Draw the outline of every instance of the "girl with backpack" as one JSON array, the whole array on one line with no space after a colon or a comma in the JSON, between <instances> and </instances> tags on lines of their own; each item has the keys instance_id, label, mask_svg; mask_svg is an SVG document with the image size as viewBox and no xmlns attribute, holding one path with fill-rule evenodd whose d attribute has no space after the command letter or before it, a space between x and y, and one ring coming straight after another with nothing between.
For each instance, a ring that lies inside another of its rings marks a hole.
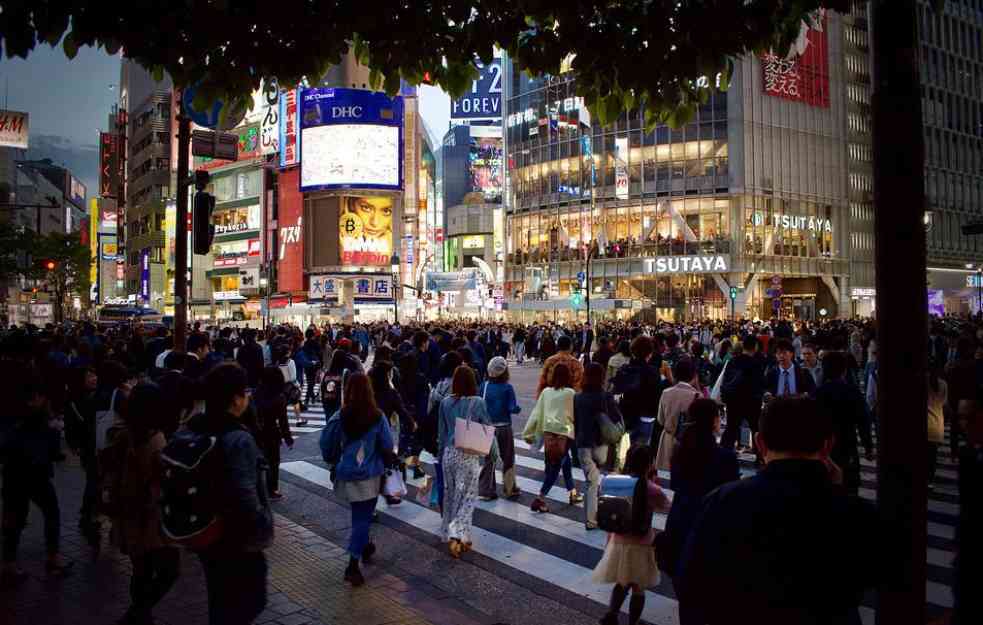
<instances>
[{"instance_id":1,"label":"girl with backpack","mask_svg":"<svg viewBox=\"0 0 983 625\"><path fill-rule=\"evenodd\" d=\"M295 413L297 426L302 427L308 424L308 419L301 419L301 388L298 379L298 375L296 363L291 356L289 347L285 346L278 346L274 348L274 365L278 367L283 375L285 387L284 392L288 406L293 406Z\"/></svg>"},{"instance_id":2,"label":"girl with backpack","mask_svg":"<svg viewBox=\"0 0 983 625\"><path fill-rule=\"evenodd\" d=\"M352 373L347 379L342 407L331 419L326 429L327 437L323 449L339 450L333 468L334 493L342 501L347 501L351 509L351 534L348 548L350 559L343 578L357 588L366 582L360 568L360 561L369 564L377 549L370 537L370 527L380 489L380 479L388 466L395 462L394 442L388 419L376 404L371 380L364 373Z\"/></svg>"},{"instance_id":3,"label":"girl with backpack","mask_svg":"<svg viewBox=\"0 0 983 625\"><path fill-rule=\"evenodd\" d=\"M442 531L452 557L459 558L461 554L470 550L472 545L472 519L478 487L480 456L456 445L456 424L459 419L465 419L476 424L490 425L484 400L477 396L477 383L473 369L466 365L459 365L454 373L450 396L442 399L439 410L439 442L444 474L444 503L442 513Z\"/></svg>"},{"instance_id":4,"label":"girl with backpack","mask_svg":"<svg viewBox=\"0 0 983 625\"><path fill-rule=\"evenodd\" d=\"M132 580L130 586L131 604L120 623L144 624L152 622L152 610L174 585L180 570L180 553L177 547L166 545L161 535L161 472L160 453L167 443L162 432L169 418L164 411L164 395L155 383L140 383L130 392L125 411L125 427L114 440L109 451L115 460L108 484L112 508L114 512L112 538L121 551L129 556L132 564Z\"/></svg>"},{"instance_id":5,"label":"girl with backpack","mask_svg":"<svg viewBox=\"0 0 983 625\"><path fill-rule=\"evenodd\" d=\"M636 479L631 504L632 517L631 532L626 534L609 533L604 554L593 571L592 580L599 584L614 584L607 614L601 619L601 625L618 625L620 610L630 590L629 625L637 625L641 619L645 601L645 590L658 584L660 576L653 544L655 533L652 527L652 518L655 511L666 509L669 500L657 483L658 476L654 463L654 454L649 446L639 445L629 449L626 464L626 472Z\"/></svg>"}]
</instances>

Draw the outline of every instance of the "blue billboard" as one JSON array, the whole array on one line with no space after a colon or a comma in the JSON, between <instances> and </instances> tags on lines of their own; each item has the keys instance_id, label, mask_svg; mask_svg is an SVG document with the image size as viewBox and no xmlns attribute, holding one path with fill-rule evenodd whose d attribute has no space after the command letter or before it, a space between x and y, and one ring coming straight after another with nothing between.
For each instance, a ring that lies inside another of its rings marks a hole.
<instances>
[{"instance_id":1,"label":"blue billboard","mask_svg":"<svg viewBox=\"0 0 983 625\"><path fill-rule=\"evenodd\" d=\"M389 97L384 93L352 89L330 88L313 88L301 90L299 107L300 125L301 168L300 187L301 191L347 188L400 190L402 186L403 142L402 132L404 109L402 96Z\"/></svg>"},{"instance_id":2,"label":"blue billboard","mask_svg":"<svg viewBox=\"0 0 983 625\"><path fill-rule=\"evenodd\" d=\"M141 299L145 302L150 301L150 263L149 265L150 248L144 248L141 252L140 261L141 265L140 292Z\"/></svg>"},{"instance_id":3,"label":"blue billboard","mask_svg":"<svg viewBox=\"0 0 983 625\"><path fill-rule=\"evenodd\" d=\"M494 59L491 64L485 65L478 64L480 72L479 78L473 81L469 93L451 102L451 119L502 119L502 71L499 59Z\"/></svg>"}]
</instances>

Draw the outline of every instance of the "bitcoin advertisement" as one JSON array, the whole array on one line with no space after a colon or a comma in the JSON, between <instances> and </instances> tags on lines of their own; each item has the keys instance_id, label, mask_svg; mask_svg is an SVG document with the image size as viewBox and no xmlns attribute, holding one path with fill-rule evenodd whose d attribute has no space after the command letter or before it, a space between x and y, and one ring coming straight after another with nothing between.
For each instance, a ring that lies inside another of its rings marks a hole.
<instances>
[{"instance_id":1,"label":"bitcoin advertisement","mask_svg":"<svg viewBox=\"0 0 983 625\"><path fill-rule=\"evenodd\" d=\"M388 197L369 196L371 197L342 197L339 215L339 233L341 264L345 266L389 266L392 253L392 245L393 199Z\"/></svg>"}]
</instances>

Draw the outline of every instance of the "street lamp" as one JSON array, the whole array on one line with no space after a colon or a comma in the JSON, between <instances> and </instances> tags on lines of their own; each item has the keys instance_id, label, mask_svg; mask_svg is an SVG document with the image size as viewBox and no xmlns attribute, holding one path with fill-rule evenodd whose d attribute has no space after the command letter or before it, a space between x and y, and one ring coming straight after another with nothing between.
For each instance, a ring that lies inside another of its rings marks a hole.
<instances>
[{"instance_id":1,"label":"street lamp","mask_svg":"<svg viewBox=\"0 0 983 625\"><path fill-rule=\"evenodd\" d=\"M390 258L391 267L393 290L394 318L394 324L398 323L398 305L397 296L399 281L399 272L400 260L398 255L394 253Z\"/></svg>"},{"instance_id":2,"label":"street lamp","mask_svg":"<svg viewBox=\"0 0 983 625\"><path fill-rule=\"evenodd\" d=\"M265 298L265 309L263 317L263 330L265 332L269 324L268 322L269 318L269 288L268 290L269 280L266 276L260 278L259 285Z\"/></svg>"}]
</instances>

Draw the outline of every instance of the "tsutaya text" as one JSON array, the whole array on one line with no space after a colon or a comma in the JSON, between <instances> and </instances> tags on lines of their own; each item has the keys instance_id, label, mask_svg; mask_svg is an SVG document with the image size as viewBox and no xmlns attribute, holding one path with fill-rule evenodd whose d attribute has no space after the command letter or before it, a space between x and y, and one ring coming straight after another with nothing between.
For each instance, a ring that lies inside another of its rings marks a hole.
<instances>
[{"instance_id":1,"label":"tsutaya text","mask_svg":"<svg viewBox=\"0 0 983 625\"><path fill-rule=\"evenodd\" d=\"M726 273L730 271L730 257L726 255L710 255L700 256L663 256L645 259L645 273L665 274L686 273Z\"/></svg>"},{"instance_id":2,"label":"tsutaya text","mask_svg":"<svg viewBox=\"0 0 983 625\"><path fill-rule=\"evenodd\" d=\"M775 214L771 216L770 225L776 228L832 232L831 220L823 218L789 215L781 215ZM765 215L761 213L755 213L754 218L754 226L760 226L765 225Z\"/></svg>"}]
</instances>

